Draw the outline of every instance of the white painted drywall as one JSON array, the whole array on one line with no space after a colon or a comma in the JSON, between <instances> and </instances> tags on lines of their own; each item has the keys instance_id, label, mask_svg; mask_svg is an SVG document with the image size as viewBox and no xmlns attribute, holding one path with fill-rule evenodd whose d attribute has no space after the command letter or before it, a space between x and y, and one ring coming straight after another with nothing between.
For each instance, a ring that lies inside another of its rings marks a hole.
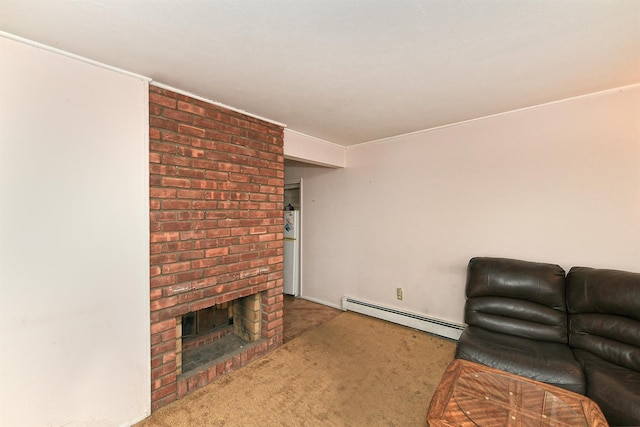
<instances>
[{"instance_id":1,"label":"white painted drywall","mask_svg":"<svg viewBox=\"0 0 640 427\"><path fill-rule=\"evenodd\" d=\"M0 325L2 348L0 355L0 426L114 426L131 424L149 414L150 384L148 268L148 82L0 36L0 284Z\"/></svg>"},{"instance_id":2,"label":"white painted drywall","mask_svg":"<svg viewBox=\"0 0 640 427\"><path fill-rule=\"evenodd\" d=\"M640 86L633 86L437 129L347 148L347 168L290 167L285 170L286 179L304 178L304 296L337 305L344 294L456 322L462 322L467 261L473 256L500 256L556 263L567 269L575 265L640 271ZM404 301L396 301L396 287L404 288Z\"/></svg>"},{"instance_id":3,"label":"white painted drywall","mask_svg":"<svg viewBox=\"0 0 640 427\"><path fill-rule=\"evenodd\" d=\"M345 167L346 148L342 146L317 138L289 129L284 129L284 157L288 159L305 162L313 164L331 167Z\"/></svg>"}]
</instances>

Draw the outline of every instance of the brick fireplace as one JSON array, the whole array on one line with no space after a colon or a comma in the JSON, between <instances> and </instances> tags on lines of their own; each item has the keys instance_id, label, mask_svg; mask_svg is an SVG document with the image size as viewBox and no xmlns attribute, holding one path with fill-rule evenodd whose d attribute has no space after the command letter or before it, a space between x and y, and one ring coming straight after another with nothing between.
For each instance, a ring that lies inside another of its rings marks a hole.
<instances>
[{"instance_id":1,"label":"brick fireplace","mask_svg":"<svg viewBox=\"0 0 640 427\"><path fill-rule=\"evenodd\" d=\"M270 351L283 343L283 263L282 218L284 185L283 130L280 126L152 85L149 94L150 124L150 265L151 281L150 298L151 320L151 401L153 411ZM213 355L211 360L185 364L197 346L218 346L217 350L206 347L197 357L209 352ZM192 321L208 325L200 337L194 337ZM186 327L189 337L182 336Z\"/></svg>"}]
</instances>

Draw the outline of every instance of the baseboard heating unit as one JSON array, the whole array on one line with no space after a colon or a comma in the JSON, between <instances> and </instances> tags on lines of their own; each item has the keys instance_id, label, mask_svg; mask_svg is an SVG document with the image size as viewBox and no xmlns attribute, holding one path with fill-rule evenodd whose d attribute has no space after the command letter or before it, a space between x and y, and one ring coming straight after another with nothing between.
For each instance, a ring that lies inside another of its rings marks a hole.
<instances>
[{"instance_id":1,"label":"baseboard heating unit","mask_svg":"<svg viewBox=\"0 0 640 427\"><path fill-rule=\"evenodd\" d=\"M351 311L367 315L420 330L436 335L455 340L459 339L461 334L464 329L463 325L451 323L446 321L409 312L345 296L342 299L342 310Z\"/></svg>"}]
</instances>

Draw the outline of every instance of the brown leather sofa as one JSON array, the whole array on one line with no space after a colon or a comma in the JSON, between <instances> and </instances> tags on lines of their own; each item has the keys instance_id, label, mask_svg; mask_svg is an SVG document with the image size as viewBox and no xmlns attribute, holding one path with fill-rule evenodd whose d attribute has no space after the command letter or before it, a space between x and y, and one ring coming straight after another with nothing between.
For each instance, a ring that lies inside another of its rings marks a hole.
<instances>
[{"instance_id":1,"label":"brown leather sofa","mask_svg":"<svg viewBox=\"0 0 640 427\"><path fill-rule=\"evenodd\" d=\"M640 273L573 267L567 276L559 265L500 258L472 258L469 263L467 272L465 316L466 327L457 344L456 357L480 363L587 395L598 404L611 425L627 426L640 425Z\"/></svg>"}]
</instances>

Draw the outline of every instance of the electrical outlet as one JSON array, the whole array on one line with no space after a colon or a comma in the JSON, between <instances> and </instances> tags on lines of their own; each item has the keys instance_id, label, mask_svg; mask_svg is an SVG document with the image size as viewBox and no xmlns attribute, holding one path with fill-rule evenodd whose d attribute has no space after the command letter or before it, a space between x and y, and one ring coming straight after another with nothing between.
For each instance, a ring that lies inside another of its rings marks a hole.
<instances>
[{"instance_id":1,"label":"electrical outlet","mask_svg":"<svg viewBox=\"0 0 640 427\"><path fill-rule=\"evenodd\" d=\"M401 288L397 288L397 298L398 300L402 300L403 298L403 289Z\"/></svg>"}]
</instances>

